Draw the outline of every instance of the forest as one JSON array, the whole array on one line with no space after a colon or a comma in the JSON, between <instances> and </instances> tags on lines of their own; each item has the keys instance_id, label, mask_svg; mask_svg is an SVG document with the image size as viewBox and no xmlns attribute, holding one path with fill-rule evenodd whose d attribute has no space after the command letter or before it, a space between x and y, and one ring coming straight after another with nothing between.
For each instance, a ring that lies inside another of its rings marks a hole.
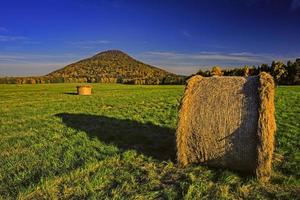
<instances>
[{"instance_id":1,"label":"forest","mask_svg":"<svg viewBox=\"0 0 300 200\"><path fill-rule=\"evenodd\" d=\"M294 61L288 61L285 65L283 62L279 61L274 61L270 64L272 65L264 64L263 64L259 66L247 66L236 68L227 68L221 69L221 67L219 66L215 66L210 70L202 71L204 70L200 70L195 74L207 77L215 75L222 76L252 76L257 75L261 72L266 72L272 75L277 85L300 85L300 60L299 58Z\"/></svg>"}]
</instances>

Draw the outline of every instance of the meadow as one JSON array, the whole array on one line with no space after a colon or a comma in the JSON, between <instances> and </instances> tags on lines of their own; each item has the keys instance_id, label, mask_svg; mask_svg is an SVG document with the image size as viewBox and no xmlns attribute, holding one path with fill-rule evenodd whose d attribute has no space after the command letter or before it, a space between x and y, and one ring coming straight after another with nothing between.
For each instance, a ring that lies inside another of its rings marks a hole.
<instances>
[{"instance_id":1,"label":"meadow","mask_svg":"<svg viewBox=\"0 0 300 200\"><path fill-rule=\"evenodd\" d=\"M107 84L93 84L93 96L75 96L76 84L40 84L38 85L0 85L0 199L184 199L300 199L300 86L281 86L276 89L276 119L277 123L276 144L272 176L270 182L266 184L260 184L253 177L222 169L215 169L196 165L181 169L176 163L175 132L179 103L185 86L150 86Z\"/></svg>"}]
</instances>

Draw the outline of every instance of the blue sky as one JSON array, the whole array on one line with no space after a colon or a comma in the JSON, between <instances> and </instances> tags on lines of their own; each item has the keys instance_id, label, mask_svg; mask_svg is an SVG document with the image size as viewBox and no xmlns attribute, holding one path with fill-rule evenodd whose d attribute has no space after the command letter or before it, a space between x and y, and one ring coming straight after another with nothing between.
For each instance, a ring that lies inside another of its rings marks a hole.
<instances>
[{"instance_id":1,"label":"blue sky","mask_svg":"<svg viewBox=\"0 0 300 200\"><path fill-rule=\"evenodd\" d=\"M199 69L215 65L228 66L255 65L265 63L269 63L273 60L286 60L300 57L300 0L212 0L208 1L194 0L146 0L35 0L0 0L0 76L42 75L81 59L109 49L120 49L145 62L179 74L187 74L194 73Z\"/></svg>"}]
</instances>

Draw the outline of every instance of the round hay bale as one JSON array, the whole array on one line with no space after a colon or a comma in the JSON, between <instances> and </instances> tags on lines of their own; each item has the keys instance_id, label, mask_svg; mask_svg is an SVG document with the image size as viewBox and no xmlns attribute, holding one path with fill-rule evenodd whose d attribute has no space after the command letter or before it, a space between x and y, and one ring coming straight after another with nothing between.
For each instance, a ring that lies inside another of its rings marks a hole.
<instances>
[{"instance_id":1,"label":"round hay bale","mask_svg":"<svg viewBox=\"0 0 300 200\"><path fill-rule=\"evenodd\" d=\"M80 95L91 95L91 91L92 87L88 85L83 85L85 86L77 86L77 94Z\"/></svg>"},{"instance_id":2,"label":"round hay bale","mask_svg":"<svg viewBox=\"0 0 300 200\"><path fill-rule=\"evenodd\" d=\"M210 166L224 168L246 172L253 173L262 181L267 181L271 172L271 164L274 145L274 135L276 127L274 112L274 84L273 79L268 73L262 73L258 76L246 77L203 77L198 75L191 78L188 82L181 102L176 135L177 139L177 158L179 163L184 166L193 163L201 163Z\"/></svg>"}]
</instances>

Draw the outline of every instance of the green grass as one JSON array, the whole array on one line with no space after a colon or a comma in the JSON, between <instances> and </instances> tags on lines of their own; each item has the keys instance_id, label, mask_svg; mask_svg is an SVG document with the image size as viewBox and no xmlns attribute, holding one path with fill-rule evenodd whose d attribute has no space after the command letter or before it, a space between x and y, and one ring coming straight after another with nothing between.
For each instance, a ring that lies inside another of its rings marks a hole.
<instances>
[{"instance_id":1,"label":"green grass","mask_svg":"<svg viewBox=\"0 0 300 200\"><path fill-rule=\"evenodd\" d=\"M51 85L0 85L0 199L143 199L300 199L300 87L278 87L276 93L276 116L278 128L276 139L276 152L273 166L274 170L270 182L265 185L259 184L253 177L246 177L231 171L212 169L201 166L191 166L184 169L177 167L175 159L175 132L178 106L183 90L183 86L142 86L93 84L93 96L81 96L73 95L76 84L53 84Z\"/></svg>"}]
</instances>

